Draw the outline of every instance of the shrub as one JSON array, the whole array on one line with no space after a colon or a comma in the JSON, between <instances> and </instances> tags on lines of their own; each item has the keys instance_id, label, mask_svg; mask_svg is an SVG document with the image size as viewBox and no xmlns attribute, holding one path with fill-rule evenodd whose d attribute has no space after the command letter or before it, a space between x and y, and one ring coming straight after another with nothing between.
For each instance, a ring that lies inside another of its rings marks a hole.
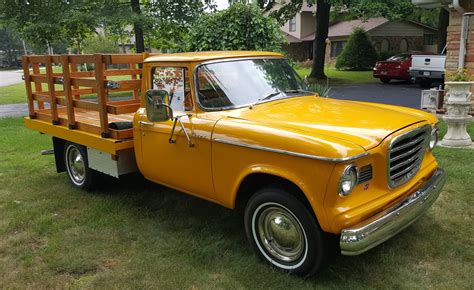
<instances>
[{"instance_id":1,"label":"shrub","mask_svg":"<svg viewBox=\"0 0 474 290\"><path fill-rule=\"evenodd\" d=\"M262 11L256 5L247 5L236 3L225 10L201 16L196 22L191 29L189 37L188 46L188 51L227 50L258 50L281 51L281 47L284 41L284 38L278 24L275 19L263 15Z\"/></svg>"},{"instance_id":2,"label":"shrub","mask_svg":"<svg viewBox=\"0 0 474 290\"><path fill-rule=\"evenodd\" d=\"M355 28L351 34L347 43L342 52L338 57L336 63L336 68L344 70L368 70L372 68L377 60L378 55L372 44L369 39L365 31L361 28Z\"/></svg>"},{"instance_id":3,"label":"shrub","mask_svg":"<svg viewBox=\"0 0 474 290\"><path fill-rule=\"evenodd\" d=\"M105 37L98 35L97 36L93 35L95 36L90 36L84 40L83 45L83 52L87 54L100 53L118 53L119 49L117 45L111 40Z\"/></svg>"}]
</instances>

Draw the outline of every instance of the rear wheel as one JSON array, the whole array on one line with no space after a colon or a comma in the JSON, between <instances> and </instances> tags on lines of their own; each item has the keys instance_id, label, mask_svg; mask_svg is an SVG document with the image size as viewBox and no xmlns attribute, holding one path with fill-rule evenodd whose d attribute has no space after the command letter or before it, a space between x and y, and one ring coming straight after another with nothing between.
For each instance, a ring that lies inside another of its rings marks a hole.
<instances>
[{"instance_id":1,"label":"rear wheel","mask_svg":"<svg viewBox=\"0 0 474 290\"><path fill-rule=\"evenodd\" d=\"M327 264L329 254L326 235L319 227L314 217L303 203L291 194L281 189L274 187L269 187L256 192L250 199L246 207L244 216L246 235L258 256L271 265L283 271L306 276L311 275L325 268Z\"/></svg>"},{"instance_id":2,"label":"rear wheel","mask_svg":"<svg viewBox=\"0 0 474 290\"><path fill-rule=\"evenodd\" d=\"M380 81L385 84L386 84L390 83L391 79L389 78L380 78Z\"/></svg>"},{"instance_id":3,"label":"rear wheel","mask_svg":"<svg viewBox=\"0 0 474 290\"><path fill-rule=\"evenodd\" d=\"M67 142L64 147L64 158L66 170L70 181L73 186L80 189L89 190L93 189L97 184L98 174L99 173L88 167L87 152L85 147L71 142Z\"/></svg>"}]
</instances>

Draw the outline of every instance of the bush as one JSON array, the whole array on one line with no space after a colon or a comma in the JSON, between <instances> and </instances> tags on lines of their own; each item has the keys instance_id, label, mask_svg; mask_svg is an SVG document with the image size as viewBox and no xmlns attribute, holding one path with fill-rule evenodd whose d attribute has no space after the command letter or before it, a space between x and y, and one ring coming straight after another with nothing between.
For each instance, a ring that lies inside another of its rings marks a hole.
<instances>
[{"instance_id":1,"label":"bush","mask_svg":"<svg viewBox=\"0 0 474 290\"><path fill-rule=\"evenodd\" d=\"M84 40L83 45L83 52L87 54L100 53L118 53L119 49L117 45L111 40L105 37L99 35L97 36L91 36Z\"/></svg>"},{"instance_id":2,"label":"bush","mask_svg":"<svg viewBox=\"0 0 474 290\"><path fill-rule=\"evenodd\" d=\"M281 47L284 41L284 37L276 20L270 17L265 17L260 9L254 5L247 5L236 3L225 10L210 14L205 14L198 19L191 29L189 37L188 46L188 51L231 50L258 50L281 51Z\"/></svg>"},{"instance_id":3,"label":"bush","mask_svg":"<svg viewBox=\"0 0 474 290\"><path fill-rule=\"evenodd\" d=\"M372 44L369 39L365 31L361 28L355 28L351 34L347 43L342 52L338 57L336 63L336 68L343 70L371 70L378 58L378 55Z\"/></svg>"}]
</instances>

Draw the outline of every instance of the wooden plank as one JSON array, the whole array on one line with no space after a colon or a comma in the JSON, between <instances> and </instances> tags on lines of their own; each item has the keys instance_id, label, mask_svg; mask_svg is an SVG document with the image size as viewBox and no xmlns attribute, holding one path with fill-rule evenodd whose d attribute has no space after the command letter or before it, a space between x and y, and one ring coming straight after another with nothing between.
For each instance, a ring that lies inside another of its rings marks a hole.
<instances>
[{"instance_id":1,"label":"wooden plank","mask_svg":"<svg viewBox=\"0 0 474 290\"><path fill-rule=\"evenodd\" d=\"M46 93L46 95L43 94L33 93L32 96L33 99L37 101L46 102L50 103L51 101L50 97Z\"/></svg>"},{"instance_id":2,"label":"wooden plank","mask_svg":"<svg viewBox=\"0 0 474 290\"><path fill-rule=\"evenodd\" d=\"M101 126L101 136L104 138L108 138L109 136L108 120L107 109L107 93L105 88L104 75L102 56L101 54L94 54L95 62L96 84L96 89L98 96L99 111Z\"/></svg>"},{"instance_id":3,"label":"wooden plank","mask_svg":"<svg viewBox=\"0 0 474 290\"><path fill-rule=\"evenodd\" d=\"M137 90L140 88L141 84L141 80L137 79L133 80L127 80L117 81L120 85L120 90L124 91L129 90ZM118 89L109 89L109 91L117 91Z\"/></svg>"},{"instance_id":4,"label":"wooden plank","mask_svg":"<svg viewBox=\"0 0 474 290\"><path fill-rule=\"evenodd\" d=\"M46 57L46 64L45 62L46 69L48 89L49 95L51 99L50 106L52 121L53 125L58 125L59 123L57 107L56 98L55 87L53 77L52 59L49 55L49 57Z\"/></svg>"},{"instance_id":5,"label":"wooden plank","mask_svg":"<svg viewBox=\"0 0 474 290\"><path fill-rule=\"evenodd\" d=\"M116 69L112 69L114 70L109 70L105 71L105 75L108 76L114 76L131 75L133 78L133 75L137 75L142 73L142 70L140 69L122 69L124 70Z\"/></svg>"},{"instance_id":6,"label":"wooden plank","mask_svg":"<svg viewBox=\"0 0 474 290\"><path fill-rule=\"evenodd\" d=\"M70 68L71 74L74 73L76 73L78 69L78 65L76 64L70 64ZM74 99L80 99L80 95L79 94L75 94L73 95ZM73 85L73 91L79 89L79 86L75 85Z\"/></svg>"},{"instance_id":7,"label":"wooden plank","mask_svg":"<svg viewBox=\"0 0 474 290\"><path fill-rule=\"evenodd\" d=\"M85 109L90 110L99 111L99 104L97 104L97 103L84 100L78 100L74 99L73 102L73 106L76 108Z\"/></svg>"},{"instance_id":8,"label":"wooden plank","mask_svg":"<svg viewBox=\"0 0 474 290\"><path fill-rule=\"evenodd\" d=\"M96 80L92 79L79 78L71 77L71 84L73 85L87 87L95 88L97 85L97 84Z\"/></svg>"},{"instance_id":9,"label":"wooden plank","mask_svg":"<svg viewBox=\"0 0 474 290\"><path fill-rule=\"evenodd\" d=\"M65 97L67 112L68 128L70 129L74 129L76 128L76 124L74 110L73 96L71 80L70 75L69 59L68 55L65 55L61 56L61 62L63 70L64 85Z\"/></svg>"},{"instance_id":10,"label":"wooden plank","mask_svg":"<svg viewBox=\"0 0 474 290\"><path fill-rule=\"evenodd\" d=\"M85 71L79 72L77 71L73 72L71 68L70 76L73 77L93 77L95 76L95 72L93 71Z\"/></svg>"},{"instance_id":11,"label":"wooden plank","mask_svg":"<svg viewBox=\"0 0 474 290\"><path fill-rule=\"evenodd\" d=\"M120 130L108 129L110 130L110 134L112 138L121 140L134 138L133 137L133 129L128 129Z\"/></svg>"},{"instance_id":12,"label":"wooden plank","mask_svg":"<svg viewBox=\"0 0 474 290\"><path fill-rule=\"evenodd\" d=\"M28 62L32 64L36 64L43 63L43 65L46 61L46 56L44 55L29 55L28 58Z\"/></svg>"},{"instance_id":13,"label":"wooden plank","mask_svg":"<svg viewBox=\"0 0 474 290\"><path fill-rule=\"evenodd\" d=\"M27 97L28 109L30 118L34 119L35 117L34 103L33 99L31 81L30 76L29 65L27 56L23 56L22 59L22 63L25 82L25 85Z\"/></svg>"},{"instance_id":14,"label":"wooden plank","mask_svg":"<svg viewBox=\"0 0 474 290\"><path fill-rule=\"evenodd\" d=\"M47 83L48 81L48 79L46 75L35 74L31 74L30 76L30 80L36 83ZM41 91L41 88L40 89Z\"/></svg>"},{"instance_id":15,"label":"wooden plank","mask_svg":"<svg viewBox=\"0 0 474 290\"><path fill-rule=\"evenodd\" d=\"M39 63L33 63L32 66L33 74L38 74L39 76L40 72ZM41 82L35 82L35 91L42 91L42 86ZM38 102L38 107L39 109L43 109L44 107L44 103L42 102Z\"/></svg>"},{"instance_id":16,"label":"wooden plank","mask_svg":"<svg viewBox=\"0 0 474 290\"><path fill-rule=\"evenodd\" d=\"M120 64L139 63L143 63L143 58L141 54L110 54L108 55L103 55L102 59L104 63L108 65L111 64Z\"/></svg>"},{"instance_id":17,"label":"wooden plank","mask_svg":"<svg viewBox=\"0 0 474 290\"><path fill-rule=\"evenodd\" d=\"M95 93L95 89L93 88L88 88L86 89L73 89L72 91L74 95L78 95L78 96L86 94L90 94ZM75 97L75 99L79 99L81 97Z\"/></svg>"},{"instance_id":18,"label":"wooden plank","mask_svg":"<svg viewBox=\"0 0 474 290\"><path fill-rule=\"evenodd\" d=\"M79 64L90 63L94 63L95 61L95 56L91 54L89 55L69 55L69 62L73 64Z\"/></svg>"},{"instance_id":19,"label":"wooden plank","mask_svg":"<svg viewBox=\"0 0 474 290\"><path fill-rule=\"evenodd\" d=\"M139 99L139 93L138 88L133 90L133 98L137 100ZM132 63L131 62L130 67L131 69L135 69L136 67L136 65ZM132 75L132 79L135 80L137 79L137 75ZM140 85L141 87L141 84Z\"/></svg>"},{"instance_id":20,"label":"wooden plank","mask_svg":"<svg viewBox=\"0 0 474 290\"><path fill-rule=\"evenodd\" d=\"M135 112L140 108L140 104L136 104L118 105L109 105L111 104L107 105L107 109L108 113L115 114L117 115L130 113Z\"/></svg>"}]
</instances>

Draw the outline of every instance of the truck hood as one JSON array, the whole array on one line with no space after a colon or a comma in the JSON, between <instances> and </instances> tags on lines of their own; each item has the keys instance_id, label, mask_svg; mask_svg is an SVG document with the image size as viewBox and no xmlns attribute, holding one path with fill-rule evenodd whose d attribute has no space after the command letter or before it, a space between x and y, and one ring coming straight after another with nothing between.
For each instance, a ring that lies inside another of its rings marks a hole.
<instances>
[{"instance_id":1,"label":"truck hood","mask_svg":"<svg viewBox=\"0 0 474 290\"><path fill-rule=\"evenodd\" d=\"M289 98L260 104L248 109L233 111L227 117L242 119L271 126L277 126L294 132L326 135L356 144L368 150L379 145L386 137L394 132L410 125L430 119L427 113L417 110L408 108L378 104L339 100L314 96L306 96Z\"/></svg>"}]
</instances>

